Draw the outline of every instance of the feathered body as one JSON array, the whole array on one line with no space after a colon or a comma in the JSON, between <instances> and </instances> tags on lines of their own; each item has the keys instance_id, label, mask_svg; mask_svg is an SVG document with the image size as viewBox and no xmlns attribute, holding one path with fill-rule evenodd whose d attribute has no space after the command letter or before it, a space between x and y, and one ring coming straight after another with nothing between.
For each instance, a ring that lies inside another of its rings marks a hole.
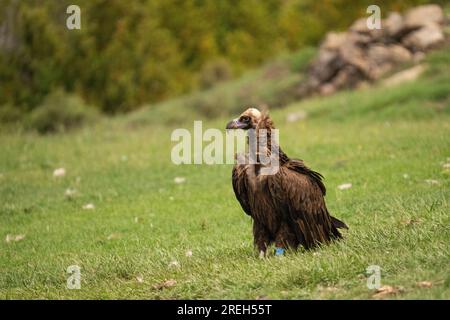
<instances>
[{"instance_id":1,"label":"feathered body","mask_svg":"<svg viewBox=\"0 0 450 320\"><path fill-rule=\"evenodd\" d=\"M269 245L273 243L280 248L296 248L300 245L307 249L323 244L342 237L337 228L348 228L344 223L330 215L326 207L324 198L326 191L320 174L308 168L302 160L290 159L278 146L279 158L279 169L277 173L270 175L260 175L262 164L236 164L233 169L232 176L232 183L235 194L244 211L253 218L253 227L254 243L261 255L265 255ZM274 127L272 122L268 115L261 114L258 110L250 108L237 119L233 120L227 125L227 129L241 128L246 129L256 129L257 137L259 129L266 129L268 135L267 142L271 141L270 137L271 131ZM272 147L269 142L267 148L262 152L271 153ZM242 123L248 123L246 127Z\"/></svg>"}]
</instances>

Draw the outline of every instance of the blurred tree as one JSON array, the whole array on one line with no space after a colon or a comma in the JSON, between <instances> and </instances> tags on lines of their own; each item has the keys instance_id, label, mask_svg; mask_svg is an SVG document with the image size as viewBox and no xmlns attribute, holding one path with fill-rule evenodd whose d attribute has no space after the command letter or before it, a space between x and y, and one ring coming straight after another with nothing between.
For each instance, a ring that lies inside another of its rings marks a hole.
<instances>
[{"instance_id":1,"label":"blurred tree","mask_svg":"<svg viewBox=\"0 0 450 320\"><path fill-rule=\"evenodd\" d=\"M136 0L127 2L122 0L25 0L0 0L0 106L14 106L23 112L29 112L40 104L47 95L59 88L79 95L90 104L108 113L124 112L138 107L142 104L161 100L200 87L208 87L221 78L228 78L230 74L238 75L246 69L256 66L284 50L295 50L304 46L317 44L326 32L332 29L344 29L358 17L366 15L366 8L373 1L365 0L265 0L232 1L228 0ZM67 8L71 3L81 7L81 30L70 30L66 28ZM430 2L425 0L393 0L380 4L383 15L391 9L402 10L410 6ZM218 60L225 75L215 75Z\"/></svg>"}]
</instances>

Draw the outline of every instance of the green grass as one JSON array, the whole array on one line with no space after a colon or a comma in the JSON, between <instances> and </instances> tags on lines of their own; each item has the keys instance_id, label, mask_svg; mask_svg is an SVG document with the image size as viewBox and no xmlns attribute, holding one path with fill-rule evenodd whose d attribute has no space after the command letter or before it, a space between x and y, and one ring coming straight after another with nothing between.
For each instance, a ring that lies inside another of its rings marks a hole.
<instances>
[{"instance_id":1,"label":"green grass","mask_svg":"<svg viewBox=\"0 0 450 320\"><path fill-rule=\"evenodd\" d=\"M4 133L0 136L0 298L77 299L81 298L210 299L267 297L277 299L360 299L373 298L374 290L367 289L365 269L370 265L381 266L381 284L402 288L397 294L385 298L414 299L450 299L450 205L450 170L442 166L450 161L450 54L443 50L431 56L427 62L431 71L417 81L390 88L378 87L350 92L343 92L331 97L309 99L272 113L280 132L281 145L289 155L304 159L309 166L323 174L328 191L326 199L330 211L350 225L343 241L310 252L300 251L260 260L252 248L251 219L241 211L231 188L231 165L173 165L170 160L171 128L154 125L130 126L129 119L107 121L81 131L51 136ZM71 265L81 266L81 290L66 289L66 268ZM308 112L308 118L303 122L286 123L286 114L300 109ZM207 120L203 127L223 128L228 119ZM176 279L176 286L156 290L153 286L167 279ZM6 234L25 234L24 240L6 243ZM52 177L53 169L66 167L66 177ZM72 199L63 195L68 188L78 191ZM422 281L433 282L432 288L422 288L416 284ZM352 182L352 189L340 190L336 186ZM95 210L82 210L85 203L94 203ZM176 176L187 178L184 184L173 183ZM179 267L168 267L172 260L178 261ZM152 117L152 110L139 113ZM192 250L192 257L186 257L186 250ZM437 180L436 184L426 183L428 179Z\"/></svg>"}]
</instances>

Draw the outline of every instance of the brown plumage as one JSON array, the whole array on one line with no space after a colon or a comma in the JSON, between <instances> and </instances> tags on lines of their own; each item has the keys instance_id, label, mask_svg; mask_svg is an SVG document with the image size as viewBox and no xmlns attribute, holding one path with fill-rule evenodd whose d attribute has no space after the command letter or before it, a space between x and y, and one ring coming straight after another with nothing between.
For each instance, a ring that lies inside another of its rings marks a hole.
<instances>
[{"instance_id":1,"label":"brown plumage","mask_svg":"<svg viewBox=\"0 0 450 320\"><path fill-rule=\"evenodd\" d=\"M309 169L302 160L290 159L278 146L279 154L279 171L272 175L260 175L263 164L236 164L233 169L232 176L233 188L237 199L245 212L253 218L253 227L254 243L261 256L266 255L268 246L274 243L277 248L296 248L301 244L306 250L342 237L337 228L348 228L343 222L331 216L326 207L324 199L326 189L323 183L321 174ZM248 108L240 117L229 122L226 129L255 129L257 136L260 129L267 129L267 139L270 143L271 130L275 128L270 117L253 108ZM264 152L269 155L273 147L269 142L267 148L258 151L259 153Z\"/></svg>"}]
</instances>

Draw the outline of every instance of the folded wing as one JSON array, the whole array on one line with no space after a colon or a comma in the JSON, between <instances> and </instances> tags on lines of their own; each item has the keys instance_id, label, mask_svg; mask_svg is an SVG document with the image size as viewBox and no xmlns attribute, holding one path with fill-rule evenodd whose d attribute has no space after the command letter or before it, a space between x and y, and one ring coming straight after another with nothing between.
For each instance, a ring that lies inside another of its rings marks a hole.
<instances>
[{"instance_id":1,"label":"folded wing","mask_svg":"<svg viewBox=\"0 0 450 320\"><path fill-rule=\"evenodd\" d=\"M234 165L232 173L232 183L234 192L236 197L245 213L252 216L251 209L249 202L248 189L248 180L246 174L246 165Z\"/></svg>"},{"instance_id":2,"label":"folded wing","mask_svg":"<svg viewBox=\"0 0 450 320\"><path fill-rule=\"evenodd\" d=\"M319 243L326 243L335 238L340 238L341 235L334 224L330 215L327 210L324 199L325 188L321 180L321 175L311 170L304 166L302 161L296 160L292 160L285 166L281 167L279 172L269 178L269 190L273 200L280 209L286 221L290 223L292 229L295 233L299 242L306 248L310 248L315 246Z\"/></svg>"}]
</instances>

